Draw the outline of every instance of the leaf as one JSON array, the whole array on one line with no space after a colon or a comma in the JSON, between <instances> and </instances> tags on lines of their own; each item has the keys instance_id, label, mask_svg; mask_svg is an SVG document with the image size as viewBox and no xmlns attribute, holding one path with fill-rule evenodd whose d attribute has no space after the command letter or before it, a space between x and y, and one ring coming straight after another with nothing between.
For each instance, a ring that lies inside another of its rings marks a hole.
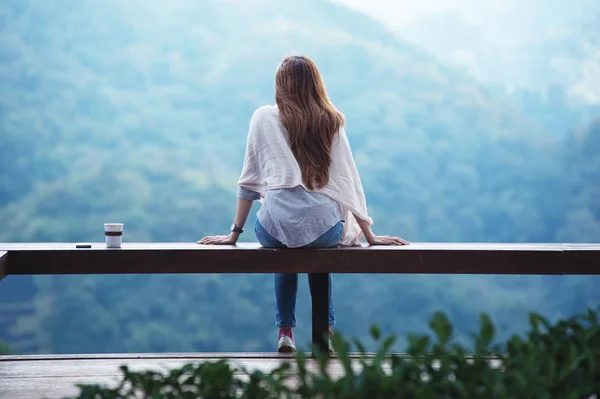
<instances>
[{"instance_id":1,"label":"leaf","mask_svg":"<svg viewBox=\"0 0 600 399\"><path fill-rule=\"evenodd\" d=\"M480 334L477 341L477 352L481 352L485 350L489 347L493 340L495 335L495 327L488 314L482 313L480 316L480 322L481 326L480 330Z\"/></svg>"},{"instance_id":2,"label":"leaf","mask_svg":"<svg viewBox=\"0 0 600 399\"><path fill-rule=\"evenodd\" d=\"M352 340L357 349L360 354L365 354L366 352L365 346L363 344L359 339L355 338L352 339Z\"/></svg>"},{"instance_id":3,"label":"leaf","mask_svg":"<svg viewBox=\"0 0 600 399\"><path fill-rule=\"evenodd\" d=\"M409 346L407 352L413 357L419 357L423 355L429 351L430 338L426 335L419 336L411 334L408 337Z\"/></svg>"},{"instance_id":4,"label":"leaf","mask_svg":"<svg viewBox=\"0 0 600 399\"><path fill-rule=\"evenodd\" d=\"M376 341L378 341L379 340L381 336L381 332L378 326L377 325L373 325L370 329L370 334L372 338Z\"/></svg>"},{"instance_id":5,"label":"leaf","mask_svg":"<svg viewBox=\"0 0 600 399\"><path fill-rule=\"evenodd\" d=\"M453 332L453 328L452 324L444 313L440 312L435 312L429 325L434 332L437 337L439 343L444 346L448 343L451 337Z\"/></svg>"},{"instance_id":6,"label":"leaf","mask_svg":"<svg viewBox=\"0 0 600 399\"><path fill-rule=\"evenodd\" d=\"M396 337L394 336L389 336L385 338L383 343L382 346L384 352L389 352L391 348L394 344L396 341Z\"/></svg>"},{"instance_id":7,"label":"leaf","mask_svg":"<svg viewBox=\"0 0 600 399\"><path fill-rule=\"evenodd\" d=\"M552 326L548 319L539 314L533 312L529 314L530 324L533 329L533 331L537 333L540 332L540 325L544 326L546 330L547 331L551 330Z\"/></svg>"}]
</instances>

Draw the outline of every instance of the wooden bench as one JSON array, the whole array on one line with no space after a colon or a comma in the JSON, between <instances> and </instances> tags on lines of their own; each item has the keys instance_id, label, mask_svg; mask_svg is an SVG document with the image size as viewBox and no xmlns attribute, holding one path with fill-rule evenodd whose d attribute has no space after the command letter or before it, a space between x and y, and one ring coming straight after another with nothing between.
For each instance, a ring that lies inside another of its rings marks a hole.
<instances>
[{"instance_id":1,"label":"wooden bench","mask_svg":"<svg viewBox=\"0 0 600 399\"><path fill-rule=\"evenodd\" d=\"M191 243L124 243L121 249L106 249L103 243L94 243L90 249L77 249L74 243L0 243L0 279L7 275L112 274L203 273L267 273L288 272L313 274L312 321L312 338L315 345L322 350L327 349L328 309L328 274L333 273L455 274L520 274L537 275L600 274L600 244L507 244L485 243L415 243L402 247L363 247L324 249L265 249L254 243L240 243L235 246L202 246Z\"/></svg>"}]
</instances>

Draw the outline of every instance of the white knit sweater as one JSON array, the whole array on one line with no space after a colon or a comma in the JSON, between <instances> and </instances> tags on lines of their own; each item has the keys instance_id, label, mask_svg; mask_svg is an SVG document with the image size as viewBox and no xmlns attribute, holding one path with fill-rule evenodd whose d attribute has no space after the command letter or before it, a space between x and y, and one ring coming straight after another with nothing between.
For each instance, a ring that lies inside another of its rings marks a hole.
<instances>
[{"instance_id":1,"label":"white knit sweater","mask_svg":"<svg viewBox=\"0 0 600 399\"><path fill-rule=\"evenodd\" d=\"M301 170L290 148L288 132L279 120L279 109L275 106L263 106L256 110L251 119L243 168L238 185L247 189L264 194L266 190L297 187L302 186L308 190L302 182ZM361 182L344 128L342 127L334 139L331 151L332 162L329 171L330 175L328 184L324 188L314 191L327 195L339 204L346 221L341 243L346 246L359 245L363 237L361 230L353 215L372 224L372 219L368 216L365 196Z\"/></svg>"}]
</instances>

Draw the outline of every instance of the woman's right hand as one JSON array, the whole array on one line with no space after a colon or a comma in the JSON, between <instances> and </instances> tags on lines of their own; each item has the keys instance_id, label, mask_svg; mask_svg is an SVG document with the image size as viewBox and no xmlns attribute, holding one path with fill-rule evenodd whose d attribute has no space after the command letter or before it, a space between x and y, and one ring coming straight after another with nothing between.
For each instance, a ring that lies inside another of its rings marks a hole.
<instances>
[{"instance_id":1,"label":"woman's right hand","mask_svg":"<svg viewBox=\"0 0 600 399\"><path fill-rule=\"evenodd\" d=\"M409 242L399 237L389 236L377 236L373 235L367 238L369 245L409 245Z\"/></svg>"},{"instance_id":2,"label":"woman's right hand","mask_svg":"<svg viewBox=\"0 0 600 399\"><path fill-rule=\"evenodd\" d=\"M399 237L389 236L378 236L374 235L368 222L361 219L354 215L355 219L359 225L367 241L371 245L409 245L409 242Z\"/></svg>"}]
</instances>

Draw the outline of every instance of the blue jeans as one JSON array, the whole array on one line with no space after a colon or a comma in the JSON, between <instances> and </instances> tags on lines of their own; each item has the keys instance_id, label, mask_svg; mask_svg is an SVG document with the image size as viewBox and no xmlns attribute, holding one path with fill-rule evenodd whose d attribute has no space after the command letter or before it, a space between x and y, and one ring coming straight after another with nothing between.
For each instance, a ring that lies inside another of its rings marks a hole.
<instances>
[{"instance_id":1,"label":"blue jeans","mask_svg":"<svg viewBox=\"0 0 600 399\"><path fill-rule=\"evenodd\" d=\"M280 328L291 328L296 326L295 310L297 293L298 279L297 273L276 273L274 277L275 294L276 302L276 325ZM302 248L328 248L337 246L340 242L343 230L343 222L339 222L313 242ZM286 248L286 246L267 232L257 219L255 225L255 231L258 241L263 247L272 248ZM332 290L332 278L329 274L329 325L334 327L335 323ZM312 277L309 273L308 278L309 285L312 295Z\"/></svg>"}]
</instances>

